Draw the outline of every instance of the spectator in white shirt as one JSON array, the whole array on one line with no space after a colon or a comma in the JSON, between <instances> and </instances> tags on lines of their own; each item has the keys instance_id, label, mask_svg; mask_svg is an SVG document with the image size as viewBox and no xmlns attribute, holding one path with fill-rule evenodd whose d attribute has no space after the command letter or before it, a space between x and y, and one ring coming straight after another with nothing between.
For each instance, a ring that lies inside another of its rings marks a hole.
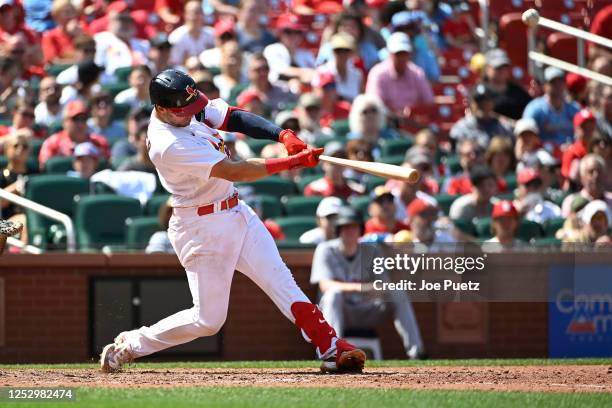
<instances>
[{"instance_id":1,"label":"spectator in white shirt","mask_svg":"<svg viewBox=\"0 0 612 408\"><path fill-rule=\"evenodd\" d=\"M225 100L230 98L232 89L237 86L247 83L247 76L245 71L243 68L243 62L242 51L237 41L225 42L221 48L221 59L220 64L221 73L214 77L214 84L219 89L221 98Z\"/></svg>"},{"instance_id":2,"label":"spectator in white shirt","mask_svg":"<svg viewBox=\"0 0 612 408\"><path fill-rule=\"evenodd\" d=\"M150 104L149 86L152 76L151 71L147 65L139 65L133 68L129 76L129 82L130 88L126 89L115 96L114 101L116 103L125 104L129 104L132 109L137 108L139 106Z\"/></svg>"},{"instance_id":3,"label":"spectator in white shirt","mask_svg":"<svg viewBox=\"0 0 612 408\"><path fill-rule=\"evenodd\" d=\"M172 31L169 36L169 41L172 46L170 61L174 65L183 65L186 59L191 56L201 54L204 50L215 47L213 29L205 26L204 14L201 1L195 0L191 0L185 3L184 10L184 17L185 24Z\"/></svg>"},{"instance_id":4,"label":"spectator in white shirt","mask_svg":"<svg viewBox=\"0 0 612 408\"><path fill-rule=\"evenodd\" d=\"M354 38L350 35L346 33L337 33L331 37L330 43L333 51L333 57L319 69L331 72L335 78L337 96L345 100L351 101L364 90L364 85L363 72L355 66L353 58L356 45Z\"/></svg>"},{"instance_id":5,"label":"spectator in white shirt","mask_svg":"<svg viewBox=\"0 0 612 408\"><path fill-rule=\"evenodd\" d=\"M267 46L264 50L264 54L271 68L271 80L288 80L296 78L305 83L310 83L314 75L315 59L312 53L306 49L299 47L304 38L306 28L298 22L298 16L290 14L284 14L279 17L277 24L279 31L279 42Z\"/></svg>"},{"instance_id":6,"label":"spectator in white shirt","mask_svg":"<svg viewBox=\"0 0 612 408\"><path fill-rule=\"evenodd\" d=\"M151 70L152 74L154 75L167 69L173 68L170 57L172 46L168 40L168 36L164 33L158 33L149 42L150 45L148 53L148 62L147 64Z\"/></svg>"},{"instance_id":7,"label":"spectator in white shirt","mask_svg":"<svg viewBox=\"0 0 612 408\"><path fill-rule=\"evenodd\" d=\"M62 121L62 106L60 102L61 92L60 88L57 83L55 77L49 76L42 79L40 83L39 94L40 103L36 107L34 111L35 117L35 122L40 125L48 126L54 123Z\"/></svg>"},{"instance_id":8,"label":"spectator in white shirt","mask_svg":"<svg viewBox=\"0 0 612 408\"><path fill-rule=\"evenodd\" d=\"M226 43L230 41L236 41L237 39L235 28L235 23L231 20L223 19L214 24L215 47L207 49L200 54L199 59L205 68L215 68L220 66L221 62L221 47Z\"/></svg>"},{"instance_id":9,"label":"spectator in white shirt","mask_svg":"<svg viewBox=\"0 0 612 408\"><path fill-rule=\"evenodd\" d=\"M117 68L133 66L146 63L149 46L147 41L135 38L135 31L134 22L128 11L112 12L109 17L108 31L99 33L94 36L96 44L96 53L95 60L97 64L106 68L106 75L114 75Z\"/></svg>"}]
</instances>

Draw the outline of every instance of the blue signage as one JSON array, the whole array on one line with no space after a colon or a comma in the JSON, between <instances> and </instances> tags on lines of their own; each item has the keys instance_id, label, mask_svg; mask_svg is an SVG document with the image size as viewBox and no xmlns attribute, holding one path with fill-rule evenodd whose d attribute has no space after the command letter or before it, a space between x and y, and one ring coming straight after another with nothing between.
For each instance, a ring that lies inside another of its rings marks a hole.
<instances>
[{"instance_id":1,"label":"blue signage","mask_svg":"<svg viewBox=\"0 0 612 408\"><path fill-rule=\"evenodd\" d=\"M599 265L577 266L566 266L552 267L550 271L549 290L549 322L548 326L549 342L549 357L612 357L612 265Z\"/></svg>"}]
</instances>

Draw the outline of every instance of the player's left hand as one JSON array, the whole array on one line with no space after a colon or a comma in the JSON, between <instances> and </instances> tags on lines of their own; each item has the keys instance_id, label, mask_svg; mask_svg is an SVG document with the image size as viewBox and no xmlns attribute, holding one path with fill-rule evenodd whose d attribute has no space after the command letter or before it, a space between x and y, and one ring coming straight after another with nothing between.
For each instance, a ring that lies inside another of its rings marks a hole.
<instances>
[{"instance_id":1,"label":"player's left hand","mask_svg":"<svg viewBox=\"0 0 612 408\"><path fill-rule=\"evenodd\" d=\"M307 149L309 147L301 140L300 140L293 130L286 129L280 132L279 138L279 142L283 143L287 151L290 156L294 155L302 151Z\"/></svg>"}]
</instances>

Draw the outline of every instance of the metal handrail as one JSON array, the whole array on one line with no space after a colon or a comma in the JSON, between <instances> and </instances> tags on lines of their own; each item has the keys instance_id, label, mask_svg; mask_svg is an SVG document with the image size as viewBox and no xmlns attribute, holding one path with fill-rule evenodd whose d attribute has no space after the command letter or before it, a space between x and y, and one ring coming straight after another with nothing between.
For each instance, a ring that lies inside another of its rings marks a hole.
<instances>
[{"instance_id":1,"label":"metal handrail","mask_svg":"<svg viewBox=\"0 0 612 408\"><path fill-rule=\"evenodd\" d=\"M584 41L586 40L605 47L612 48L612 40L606 38L541 16L536 9L528 9L522 15L522 20L528 27L528 43L529 71L530 75L534 75L536 61L551 65L564 70L582 75L588 78L608 85L612 84L612 78L584 68L585 64ZM577 41L577 59L578 65L571 64L565 61L550 57L535 50L535 38L536 30L538 26L544 27L576 37Z\"/></svg>"},{"instance_id":2,"label":"metal handrail","mask_svg":"<svg viewBox=\"0 0 612 408\"><path fill-rule=\"evenodd\" d=\"M67 240L67 252L76 252L76 236L73 222L69 216L53 209L42 205L26 198L14 194L0 188L0 198L7 200L18 205L29 209L37 213L59 222L63 224L66 230Z\"/></svg>"}]
</instances>

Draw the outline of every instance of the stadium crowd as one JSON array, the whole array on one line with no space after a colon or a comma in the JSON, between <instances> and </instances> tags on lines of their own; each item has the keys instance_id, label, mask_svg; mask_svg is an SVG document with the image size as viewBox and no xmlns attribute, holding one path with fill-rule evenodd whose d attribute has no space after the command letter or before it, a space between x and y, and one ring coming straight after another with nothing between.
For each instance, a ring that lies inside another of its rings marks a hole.
<instances>
[{"instance_id":1,"label":"stadium crowd","mask_svg":"<svg viewBox=\"0 0 612 408\"><path fill-rule=\"evenodd\" d=\"M551 67L539 67L534 78L513 57L512 50L499 48L493 23L486 53L480 53L476 28L477 2L436 1L338 0L316 1L195 0L117 1L93 0L0 0L0 188L29 197L28 183L40 173L59 174L92 181L92 192L115 193L137 198L144 204L165 191L150 180L156 172L146 152L146 131L151 109L147 88L151 77L170 66L189 72L203 93L273 120L278 126L295 130L307 143L325 148L326 155L399 164L419 169L423 178L416 184L388 181L324 163L317 170L287 172L267 183L266 196L289 196L270 210L259 184L240 186L242 196L262 214L271 233L280 241L320 244L337 236L336 220L345 205L360 210L350 218L359 228L362 242L396 241L421 243L427 247L458 242L490 242L510 247L531 242L556 245L575 243L610 245L612 220L612 87ZM287 154L279 144L265 144L241 134L223 133L223 137L234 158L271 157ZM612 77L612 59L608 51L591 44L588 48L588 67ZM611 39L612 3L599 10L586 29ZM1 217L17 219L29 226L24 209L0 199ZM156 233L150 250L172 251ZM296 195L309 210L295 213L286 203L296 201ZM159 212L162 226L170 215L162 199ZM33 242L25 231L22 240Z\"/></svg>"}]
</instances>

